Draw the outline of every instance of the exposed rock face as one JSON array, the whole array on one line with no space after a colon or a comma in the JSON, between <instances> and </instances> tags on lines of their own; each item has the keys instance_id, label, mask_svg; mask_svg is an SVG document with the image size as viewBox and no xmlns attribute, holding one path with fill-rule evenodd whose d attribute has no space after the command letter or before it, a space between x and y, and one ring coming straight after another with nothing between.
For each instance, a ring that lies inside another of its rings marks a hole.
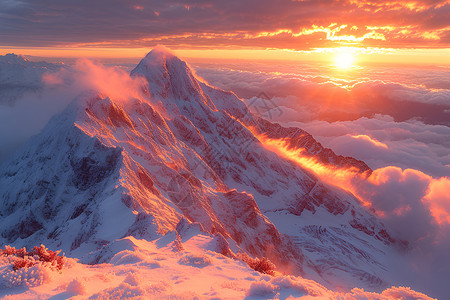
<instances>
[{"instance_id":1,"label":"exposed rock face","mask_svg":"<svg viewBox=\"0 0 450 300\"><path fill-rule=\"evenodd\" d=\"M109 99L96 94L86 94L79 97L60 115L52 119L40 135L35 137L0 169L2 209L0 213L1 241L19 246L44 243L79 256L125 236L150 239L177 229L181 218L201 224L202 230L217 236L218 249L225 253L244 251L253 256L267 256L285 272L300 273L326 283L340 276L339 284L353 286L358 279L362 286L381 287L387 284L382 279L387 270L383 262L394 241L380 222L362 207L352 195L323 183L309 172L265 149L249 128L255 128L270 137L289 139L291 147L303 149L323 162L337 166L354 166L362 172L371 171L363 162L338 156L318 143L308 133L296 128L286 128L252 116L243 102L232 93L216 89L198 81L186 63L160 48L149 53L132 72L132 76L140 76L146 79L145 94L141 99Z\"/></svg>"}]
</instances>

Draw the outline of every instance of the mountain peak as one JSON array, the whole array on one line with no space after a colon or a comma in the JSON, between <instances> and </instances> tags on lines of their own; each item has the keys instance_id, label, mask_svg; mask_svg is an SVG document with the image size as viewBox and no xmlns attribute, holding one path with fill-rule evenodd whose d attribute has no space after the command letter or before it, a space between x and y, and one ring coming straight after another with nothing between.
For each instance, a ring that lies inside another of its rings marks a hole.
<instances>
[{"instance_id":1,"label":"mountain peak","mask_svg":"<svg viewBox=\"0 0 450 300\"><path fill-rule=\"evenodd\" d=\"M180 59L169 49L162 45L158 45L149 52L140 62L132 72L132 75L136 74L143 75L146 77L149 77L149 71L154 71L149 67L167 69L168 65L175 65L181 69L185 68L189 69L184 61Z\"/></svg>"},{"instance_id":2,"label":"mountain peak","mask_svg":"<svg viewBox=\"0 0 450 300\"><path fill-rule=\"evenodd\" d=\"M24 63L29 62L29 60L23 56L19 54L19 55L13 53L9 53L3 56L0 56L0 58L3 62L4 61L12 63L17 63L21 64Z\"/></svg>"},{"instance_id":3,"label":"mountain peak","mask_svg":"<svg viewBox=\"0 0 450 300\"><path fill-rule=\"evenodd\" d=\"M205 95L199 81L187 63L179 58L172 52L163 46L157 46L145 56L131 73L131 76L142 77L147 81L151 97L157 100L161 100L166 105L168 105L167 110L179 115L179 111L187 110L186 106L191 106L187 103L194 105L208 106L212 111L217 109L209 97ZM173 107L174 103L178 108Z\"/></svg>"},{"instance_id":4,"label":"mountain peak","mask_svg":"<svg viewBox=\"0 0 450 300\"><path fill-rule=\"evenodd\" d=\"M150 51L145 57L146 59L151 60L164 60L176 58L178 59L172 50L162 45L158 45Z\"/></svg>"}]
</instances>

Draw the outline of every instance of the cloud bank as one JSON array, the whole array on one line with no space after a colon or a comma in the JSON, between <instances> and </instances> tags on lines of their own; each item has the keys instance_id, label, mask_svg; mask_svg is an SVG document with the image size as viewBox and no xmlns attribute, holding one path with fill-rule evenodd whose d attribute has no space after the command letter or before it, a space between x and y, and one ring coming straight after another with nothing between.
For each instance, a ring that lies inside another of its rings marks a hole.
<instances>
[{"instance_id":1,"label":"cloud bank","mask_svg":"<svg viewBox=\"0 0 450 300\"><path fill-rule=\"evenodd\" d=\"M328 122L324 121L300 122L292 122L287 125L298 126L309 132L324 145L331 148L336 152L342 155L355 157L364 161L373 168L379 168L394 165L404 169L409 168L416 169L435 177L450 176L450 128L446 126L425 124L420 121L414 120L406 122L395 122L392 117L384 115L376 115L372 118L363 117L353 121Z\"/></svg>"},{"instance_id":2,"label":"cloud bank","mask_svg":"<svg viewBox=\"0 0 450 300\"><path fill-rule=\"evenodd\" d=\"M371 117L376 114L390 115L397 121L404 121L414 118L422 120L426 123L450 125L450 82L445 81L450 72L446 70L401 70L387 67L381 70L376 70L372 72L363 70L348 76L336 73L336 71L323 68L314 68L303 70L304 65L297 65L297 69L286 67L270 67L260 64L266 71L257 70L253 71L244 70L234 65L219 72L211 68L199 68L198 73L212 84L227 90L233 90L239 97L250 98L258 96L262 91L266 94L279 106L287 110L287 114L282 117L286 121L310 121L315 119L334 121L354 120L362 116ZM406 72L417 71L417 78L407 78ZM433 87L440 83L444 88L437 89ZM302 111L301 119L297 114ZM395 74L402 71L404 74Z\"/></svg>"},{"instance_id":3,"label":"cloud bank","mask_svg":"<svg viewBox=\"0 0 450 300\"><path fill-rule=\"evenodd\" d=\"M286 126L298 126L310 133L325 146L331 148L338 154L355 157L364 161L373 169L389 166L396 166L405 169L415 169L435 177L450 176L450 88L435 89L434 81L442 85L449 72L445 69L428 69L416 70L418 75L412 76L409 69L384 68L380 67L361 71L353 76L345 76L310 65L272 65L259 63L242 68L236 64L220 69L198 65L197 72L210 83L226 90L231 90L245 99L251 110L272 121L278 122Z\"/></svg>"},{"instance_id":4,"label":"cloud bank","mask_svg":"<svg viewBox=\"0 0 450 300\"><path fill-rule=\"evenodd\" d=\"M263 135L258 137L266 148L314 173L326 183L340 187L355 195L367 208L372 210L387 227L394 238L402 244L407 246L407 252L403 254L407 264L407 269L391 271L396 273L397 284L407 284L436 295L445 295L446 278L450 275L450 264L448 260L448 247L450 243L450 184L450 177L434 178L420 171L412 169L403 169L393 166L376 169L368 176L359 174L357 170L334 168L324 165L313 158L303 156L301 152L289 148L287 141L268 139ZM438 269L440 276L435 275Z\"/></svg>"},{"instance_id":5,"label":"cloud bank","mask_svg":"<svg viewBox=\"0 0 450 300\"><path fill-rule=\"evenodd\" d=\"M287 126L297 126L312 134L319 142L341 155L354 157L364 161L375 171L366 179L352 170L332 169L285 147L284 141L260 138L268 148L310 170L327 182L343 188L357 196L368 208L372 208L396 237L409 242L409 251L405 254L410 268L402 274L404 281L416 288L446 296L446 280L450 275L450 264L448 258L448 248L450 244L450 129L448 110L450 103L450 88L446 80L448 70L436 69L416 70L415 76L408 75L409 70L381 67L359 73L354 76L339 76L309 65L277 67L253 65L244 69L235 64L219 70L208 67L197 65L198 73L208 81L224 89L231 90L243 97L254 113Z\"/></svg>"}]
</instances>

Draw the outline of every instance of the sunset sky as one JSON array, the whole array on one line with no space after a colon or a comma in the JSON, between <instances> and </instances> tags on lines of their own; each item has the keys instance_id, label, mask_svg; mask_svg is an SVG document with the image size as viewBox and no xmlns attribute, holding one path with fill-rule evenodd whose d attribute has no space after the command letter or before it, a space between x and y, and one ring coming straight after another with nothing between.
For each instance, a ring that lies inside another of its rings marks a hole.
<instances>
[{"instance_id":1,"label":"sunset sky","mask_svg":"<svg viewBox=\"0 0 450 300\"><path fill-rule=\"evenodd\" d=\"M403 245L409 245L408 255L404 256L406 267L399 272L400 283L434 295L447 295L450 272L450 60L450 0L224 0L0 0L0 172L28 141L51 124L52 117L77 109L91 117L90 108L78 109L78 105L94 91L98 94L92 103L111 103L109 114L99 115L97 124L76 127L88 135L103 137L104 128L112 127L107 147L126 145L131 157L136 149L146 152L135 161L147 160L157 178L151 188L163 182L168 188L160 194L169 196L170 174L194 174L202 180L216 181L215 175L197 175L196 167L205 164L197 148L186 145L200 141L228 149L230 167L223 180L237 180L230 187L265 205L267 215L288 210L271 207L268 200L278 203L286 197L286 207L300 207L298 195L305 199L324 182L340 193L348 192L360 199L357 203L384 224ZM263 177L260 190L254 185L252 176L271 168L283 169L278 157L315 178L310 190L297 190L308 181L289 181L293 172L275 172L277 193L267 192L264 186L268 181ZM361 160L368 168L361 174L359 169L339 164L333 157ZM248 155L234 137L243 132L256 150ZM298 131L309 140L296 148L285 142L295 138ZM115 124L111 114L120 108L120 116L133 131ZM240 177L240 159L245 157L248 167L248 182ZM182 171L181 162L190 164L191 154L202 163ZM395 269L396 253L385 262L390 272ZM156 169L153 158L168 157L160 165L171 169ZM209 129L235 125L236 130L225 133ZM274 123L265 131L255 131L252 125ZM267 150L276 159L274 164L259 153ZM144 122L134 104L144 107L142 115L150 118ZM320 224L322 214L312 216L312 225ZM370 273L356 277L378 281ZM143 124L135 128L128 115ZM282 132L279 137L268 137L271 131ZM293 223L283 215L283 227ZM244 125L242 117L257 120ZM136 175L123 178L141 178L141 168ZM148 144L138 144L149 135ZM73 152L61 152L63 156L71 157ZM350 228L362 231L349 222ZM367 260L370 269L376 264ZM345 205L348 194L342 194ZM323 226L335 226L332 221Z\"/></svg>"},{"instance_id":2,"label":"sunset sky","mask_svg":"<svg viewBox=\"0 0 450 300\"><path fill-rule=\"evenodd\" d=\"M177 51L179 55L186 57L219 58L249 58L326 60L336 55L336 47L351 47L352 55L357 55L361 63L375 62L420 63L450 65L450 1L419 0L415 1L358 1L348 0L290 1L286 0L276 1L151 1L137 0L133 1L103 0L96 1L20 0L0 1L0 54L15 52L38 56L69 57L74 56L139 58L156 44L163 44Z\"/></svg>"}]
</instances>

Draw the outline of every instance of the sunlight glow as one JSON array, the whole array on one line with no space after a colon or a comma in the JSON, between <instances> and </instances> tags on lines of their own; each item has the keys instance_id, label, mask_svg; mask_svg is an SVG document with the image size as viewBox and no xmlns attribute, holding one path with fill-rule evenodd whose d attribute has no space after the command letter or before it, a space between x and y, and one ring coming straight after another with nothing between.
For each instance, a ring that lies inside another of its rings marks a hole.
<instances>
[{"instance_id":1,"label":"sunlight glow","mask_svg":"<svg viewBox=\"0 0 450 300\"><path fill-rule=\"evenodd\" d=\"M293 149L289 148L287 141L282 139L271 139L264 135L259 135L255 134L255 135L265 148L277 154L294 162L300 166L308 170L318 176L323 181L331 185L337 186L351 193L361 201L366 206L370 206L370 202L361 195L356 187L359 185L354 182L364 181L370 174L366 173L359 173L356 168L340 168L326 165L320 162L315 157L311 157L301 154L305 150L299 149Z\"/></svg>"},{"instance_id":2,"label":"sunlight glow","mask_svg":"<svg viewBox=\"0 0 450 300\"><path fill-rule=\"evenodd\" d=\"M335 66L337 58L341 52L350 52L354 59L353 66L363 67L369 63L377 63L388 64L392 66L405 65L423 66L422 65L442 66L446 67L450 65L450 48L438 49L404 49L382 48L371 47L365 48L358 47L324 48L317 48L306 51L299 51L291 49L247 49L243 48L229 49L212 49L206 48L202 49L186 48L181 47L178 49L173 49L176 54L183 59L198 60L212 59L216 60L237 59L243 60L290 61L321 62ZM66 47L62 48L54 47L34 47L18 48L0 47L0 55L4 55L8 53L13 53L25 55L29 57L35 56L34 60L50 60L50 62L58 61L63 58L83 58L106 59L123 62L138 63L140 59L148 53L149 48L144 47L140 48L76 47Z\"/></svg>"},{"instance_id":3,"label":"sunlight glow","mask_svg":"<svg viewBox=\"0 0 450 300\"><path fill-rule=\"evenodd\" d=\"M335 57L335 66L339 68L340 69L348 69L352 67L353 67L355 61L355 57L351 49L345 48L340 48Z\"/></svg>"}]
</instances>

